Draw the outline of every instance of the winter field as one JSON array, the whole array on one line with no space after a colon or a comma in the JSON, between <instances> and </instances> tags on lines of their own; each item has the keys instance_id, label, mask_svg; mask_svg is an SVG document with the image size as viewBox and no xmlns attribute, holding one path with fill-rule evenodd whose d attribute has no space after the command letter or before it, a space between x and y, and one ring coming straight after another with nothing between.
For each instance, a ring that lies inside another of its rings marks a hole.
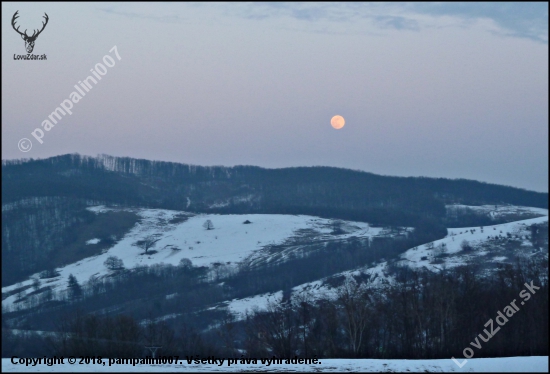
<instances>
[{"instance_id":1,"label":"winter field","mask_svg":"<svg viewBox=\"0 0 550 374\"><path fill-rule=\"evenodd\" d=\"M239 263L285 262L300 249L303 242L327 243L355 237L361 240L370 240L374 237L401 235L407 235L409 228L394 230L371 226L363 222L338 221L338 232L334 232L336 221L303 215L238 215L194 214L177 211L146 209L135 209L142 220L113 246L102 253L57 269L60 275L47 281L47 285L59 291L65 290L69 274L73 274L82 285L92 277L109 277L114 271L106 268L104 262L110 256L116 256L122 260L127 270L142 265L167 264L178 265L183 258L191 260L193 265L211 267L217 263L224 263L233 266L237 272ZM530 225L548 222L548 209L506 206L494 210L491 206L472 207L494 217L511 214L519 218L516 222L465 228L449 228L447 237L411 248L392 261L382 261L333 275L348 278L361 273L371 275L370 286L381 287L392 284L394 280L388 270L390 266L406 266L426 269L437 272L445 268L477 263L487 264L507 262L516 257L547 256L546 252L529 242ZM153 365L129 365L67 364L48 366L44 364L33 366L14 364L10 358L2 358L2 372L230 372L364 372L368 371L383 372L548 372L548 356L534 357L478 358L469 359L461 368L451 359L424 360L324 359L319 364L231 364L188 364L180 359L179 364ZM228 308L238 319L242 319L247 312L266 308L270 302L276 302L282 298L282 291L265 294L260 294L210 305L207 309ZM324 278L293 287L293 296L307 293L311 298L335 296L335 290ZM146 254L134 244L148 235L158 239L152 253ZM2 289L3 295L21 286L31 286L36 274L25 281ZM3 297L3 308L10 309L16 302L16 295ZM99 206L90 209L97 214L114 209ZM207 219L212 221L214 229L206 230L203 224ZM99 238L87 240L86 245L97 245ZM271 246L281 246L282 250L270 251ZM159 318L166 319L177 317L173 314ZM472 248L464 251L464 242ZM243 224L246 219L251 224ZM452 206L458 209L464 206Z\"/></svg>"},{"instance_id":2,"label":"winter field","mask_svg":"<svg viewBox=\"0 0 550 374\"><path fill-rule=\"evenodd\" d=\"M199 365L195 364L151 365L138 365L124 364L108 366L108 362L105 366L91 364L85 365L73 364L64 364L48 366L43 364L34 366L14 365L9 358L2 358L2 372L9 372L548 372L548 356L534 356L532 357L486 358L471 359L460 368L450 359L426 360L389 360L367 359L326 359L317 364L273 364L269 366L265 364L236 364L228 366L226 361L220 366L216 364L209 364Z\"/></svg>"},{"instance_id":3,"label":"winter field","mask_svg":"<svg viewBox=\"0 0 550 374\"><path fill-rule=\"evenodd\" d=\"M500 224L481 227L455 228L448 228L448 234L445 238L410 249L401 255L401 260L397 261L397 265L415 268L425 268L431 271L439 271L444 268L448 268L475 263L499 263L509 261L517 255L527 257L540 254L538 250L533 248L527 239L530 225L548 222L548 210L539 208L517 207L503 207L497 210L491 211L485 206L480 207L468 207L486 211L495 217L502 214L533 213L544 215L540 217ZM280 292L257 295L241 299L234 299L223 303L238 318L244 318L247 311L266 308L269 302L278 302L282 297L282 290ZM384 261L374 265L333 275L349 278L360 273L371 275L371 285L377 287L393 284L393 277L387 273L388 262ZM323 279L293 287L293 295L307 292L310 298L323 297L336 297L335 289L323 282L327 279ZM516 252L507 252L501 248L508 237L523 241L521 253ZM475 249L469 252L462 251L461 245L465 240ZM438 251L441 251L439 261L434 261Z\"/></svg>"},{"instance_id":4,"label":"winter field","mask_svg":"<svg viewBox=\"0 0 550 374\"><path fill-rule=\"evenodd\" d=\"M69 275L73 274L80 284L84 284L92 277L106 277L114 272L105 267L104 262L110 255L122 259L125 269L131 269L141 265L165 264L178 265L183 258L189 259L193 265L210 267L223 262L237 272L239 263L257 264L271 262L283 262L301 250L301 243L305 241L325 244L331 241L339 241L354 237L361 240L407 234L410 228L402 228L398 231L391 231L362 222L338 221L340 232L334 233L335 221L312 216L298 215L257 214L243 215L194 214L178 211L151 209L134 209L142 220L124 236L117 244L100 254L57 269L60 275L43 283L56 291L65 291ZM407 250L395 264L417 268L425 268L433 271L473 263L494 263L510 261L517 255L527 257L539 254L528 242L529 225L548 222L548 209L513 206L478 206L451 205L448 210L467 208L482 212L493 217L512 215L519 218L541 215L539 217L522 219L512 222L481 227L461 228L449 228L445 238ZM229 300L220 304L213 305L209 308L228 307L237 318L242 318L247 310L264 309L269 301L277 301L283 296L281 291L275 293L255 295L246 298ZM394 279L387 273L388 262L383 261L365 267L336 274L348 278L359 273L370 274L373 286L391 285ZM313 297L329 297L336 291L325 283L326 278L293 287L293 294L307 292ZM158 239L151 254L146 254L134 244L145 237ZM25 281L2 288L2 294L8 294L16 288L31 287L35 274ZM502 249L510 238L523 242L521 253ZM12 292L11 296L3 296L2 305L6 310L13 308L18 296ZM97 214L118 209L101 206L88 208ZM466 253L461 246L465 240L475 249ZM206 230L202 224L208 220L213 223L214 229ZM269 247L283 244L284 250L272 252ZM98 238L88 240L86 244L92 246L98 243ZM20 302L17 308L26 308ZM243 224L247 219L251 224ZM166 318L176 317L169 314Z\"/></svg>"},{"instance_id":5,"label":"winter field","mask_svg":"<svg viewBox=\"0 0 550 374\"><path fill-rule=\"evenodd\" d=\"M178 265L183 258L189 259L194 266L211 266L217 263L223 263L234 267L236 272L239 262L246 261L252 265L263 262L275 262L284 261L298 245L290 245L288 249L280 253L270 253L269 247L275 245L288 245L307 236L308 240L322 242L333 240L344 240L352 236L364 239L379 236L389 235L381 228L370 227L367 223L341 221L342 234L331 235L334 221L311 216L263 214L240 215L194 214L178 211L150 209L135 209L142 220L123 238L111 248L99 255L86 258L75 263L57 269L60 275L44 283L56 291L65 289L69 275L73 274L79 283L83 284L93 277L109 276L113 272L105 267L104 262L110 255L121 259L126 270L142 265L167 264ZM143 250L134 245L137 241L147 237L154 237L157 241L150 254L144 254ZM34 278L38 278L40 274L35 274L25 281L2 288L2 294L8 293L16 288L31 286ZM16 300L16 294L3 299L2 305L9 308ZM98 206L89 209L98 214L114 209ZM209 219L215 227L211 230L206 230L202 224ZM86 244L92 246L98 244L99 238L87 240ZM247 219L251 224L243 224Z\"/></svg>"}]
</instances>

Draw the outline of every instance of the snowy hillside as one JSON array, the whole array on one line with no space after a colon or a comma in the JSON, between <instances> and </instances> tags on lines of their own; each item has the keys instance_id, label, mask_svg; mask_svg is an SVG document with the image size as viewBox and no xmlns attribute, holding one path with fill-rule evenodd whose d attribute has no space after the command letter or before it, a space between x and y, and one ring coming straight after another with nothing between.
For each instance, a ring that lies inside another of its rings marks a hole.
<instances>
[{"instance_id":1,"label":"snowy hillside","mask_svg":"<svg viewBox=\"0 0 550 374\"><path fill-rule=\"evenodd\" d=\"M532 234L528 229L530 225L548 222L548 216L544 216L515 222L491 226L463 228L449 228L447 237L407 251L402 257L402 263L414 267L425 267L431 270L439 270L441 266L452 267L462 265L476 261L481 257L488 261L503 262L513 255L531 256L539 252L539 248L534 248L527 238ZM520 251L507 251L502 244L514 242L520 242L524 250ZM470 245L471 250L467 251L462 248L465 241ZM439 258L441 263L435 264L435 258Z\"/></svg>"},{"instance_id":2,"label":"snowy hillside","mask_svg":"<svg viewBox=\"0 0 550 374\"><path fill-rule=\"evenodd\" d=\"M439 271L444 268L448 268L475 263L480 264L486 271L490 271L492 263L514 262L515 257L548 256L548 252L543 252L541 248L532 244L528 239L531 234L529 229L530 225L548 223L548 210L536 208L506 206L499 211L503 214L515 214L519 211L525 214L535 213L546 215L540 217L502 224L490 226L462 228L448 228L448 234L445 238L410 249L401 255L401 260L393 263L398 266L407 266L415 268L425 268L431 271ZM281 300L282 292L278 292L252 296L241 299L230 300L219 306L225 306L239 318L243 318L246 312L256 309L265 309L269 302L277 302ZM392 277L389 273L389 263L384 261L374 266L368 266L353 270L342 272L328 278L335 278L350 279L355 276L370 276L370 286L377 287L392 283ZM292 289L294 296L306 293L312 298L325 297L335 297L336 289L331 286L327 278L297 286ZM471 249L465 251L462 247L465 240ZM479 207L489 212L491 207Z\"/></svg>"},{"instance_id":3,"label":"snowy hillside","mask_svg":"<svg viewBox=\"0 0 550 374\"><path fill-rule=\"evenodd\" d=\"M244 319L247 312L266 309L269 303L279 303L283 296L282 290L277 292L262 294L240 299L235 299L227 301L216 306L217 307L227 307L234 315L236 319ZM336 298L336 289L329 284L328 279L322 279L320 280L306 283L292 288L292 294L291 298L295 299L298 296L306 296L311 300L322 298ZM375 287L391 283L391 277L386 275L387 263L383 262L371 267L364 267L359 269L342 272L334 275L330 278L350 279L354 276L367 274L371 276L371 285Z\"/></svg>"},{"instance_id":4,"label":"snowy hillside","mask_svg":"<svg viewBox=\"0 0 550 374\"><path fill-rule=\"evenodd\" d=\"M210 266L217 263L227 264L236 268L238 263L243 261L253 266L263 262L282 262L295 251L300 250L302 241L323 243L344 240L353 236L364 239L380 236L394 235L380 228L370 227L367 223L343 221L336 222L340 230L337 234L333 233L335 223L333 220L301 215L228 215L206 214L194 215L189 213L178 211L147 209L134 209L142 219L131 231L112 247L100 254L57 269L59 276L52 279L44 280L44 284L58 291L65 290L70 273L74 275L79 283L83 284L93 277L106 276L119 270L110 270L103 264L108 257L115 256L122 261L124 268L129 269L142 265L165 264L178 265L182 259L189 259L194 266ZM6 294L16 289L30 287L39 274L35 274L26 281L3 288L1 293ZM136 243L147 238L153 238L154 244L146 254ZM21 295L13 294L2 301L4 307L9 308ZM116 209L98 206L89 209L99 214ZM274 252L269 250L273 245L285 245L282 250ZM86 241L86 245L97 245L100 240L97 238ZM213 229L208 230L202 225L208 220L212 221Z\"/></svg>"},{"instance_id":5,"label":"snowy hillside","mask_svg":"<svg viewBox=\"0 0 550 374\"><path fill-rule=\"evenodd\" d=\"M503 217L519 217L525 219L530 218L534 216L541 215L541 216L548 215L548 210L542 208L528 207L509 205L493 205L471 206L459 204L446 205L447 215L455 215L462 211L468 210L487 215L493 219L497 219Z\"/></svg>"},{"instance_id":6,"label":"snowy hillside","mask_svg":"<svg viewBox=\"0 0 550 374\"><path fill-rule=\"evenodd\" d=\"M453 274L441 271L463 265L472 265L475 272L485 279L475 278L481 287L492 279L484 277L496 271L502 263L515 263L518 258L535 259L542 270L548 257L548 211L523 207L460 207L469 210L465 215L476 218L470 211L484 209L481 219L462 222L485 222L484 226L450 228L430 237L439 239L426 244L411 227L373 227L366 223L327 219L302 215L251 214L247 215L197 214L181 211L94 206L87 215L100 221L103 217L116 217L108 223L115 224L117 218L125 215L133 217L124 230L89 231L87 235L76 235L80 248L96 248L66 266L33 274L28 280L2 288L5 325L12 329L4 332L7 340L28 339L34 329L42 331L31 338L48 344L45 337L54 336L59 327L41 316L56 312L61 322L64 314L84 305L91 309L90 318L104 318L106 326L120 316L132 313L136 331L147 331L153 322L167 321L159 326L193 327L197 336L205 336L212 342L219 342L219 334L236 331L231 339L233 352L250 352L259 355L279 349L261 333L266 328L263 324L282 310L291 314L296 329L300 329L299 309L301 305L309 305L324 334L326 321L345 321L342 306L342 291L354 290L354 281L365 298L374 290L371 318L380 310L398 310L403 303L400 298L403 282L411 273L409 269L427 270L417 274L423 286L437 285ZM509 359L469 360L468 366L460 368L450 360L401 361L397 360L325 360L322 366L284 365L274 369L284 371L486 371L504 366L508 370L520 370L519 362L528 358ZM193 371L215 369L206 365L179 365L159 366L159 370ZM393 331L397 317L384 312L377 323L385 323L383 331ZM220 367L215 370L274 370L267 366ZM414 332L420 336L439 337L442 330L431 328ZM186 352L195 347L192 342L180 337L176 348ZM155 371L150 366L128 367L122 365L108 369ZM335 339L338 347L349 344L343 332ZM4 371L28 368L4 362ZM385 346L399 349L403 342L396 338ZM489 287L480 295L493 295L501 286ZM461 298L452 305L454 313L460 312ZM350 357L329 349L330 357ZM447 296L448 289L439 289L439 301ZM429 297L421 310L433 310ZM432 338L429 348L437 352L438 342ZM84 366L71 367L71 371L97 369ZM501 224L503 216L521 219ZM501 351L484 351L486 356L499 356ZM296 335L296 353L301 349L300 336ZM462 287L461 280L455 276L453 287ZM378 337L368 343L379 350ZM541 312L538 304L530 304L536 314ZM544 346L544 335L533 337ZM545 370L538 360L530 365ZM542 288L546 283L543 276L537 278ZM437 355L389 357L444 357ZM109 340L112 329L102 332ZM290 300L292 304L278 304L282 299ZM82 338L78 337L73 345L76 349ZM253 313L267 308L271 313ZM54 370L46 366L32 369ZM340 324L340 332L345 330L345 324ZM368 351L363 357L374 357ZM403 336L404 327L396 336ZM333 309L339 318L330 314ZM66 370L64 365L55 370ZM533 354L523 351L515 354Z\"/></svg>"},{"instance_id":7,"label":"snowy hillside","mask_svg":"<svg viewBox=\"0 0 550 374\"><path fill-rule=\"evenodd\" d=\"M93 277L106 277L120 270L110 270L103 264L110 255L119 258L127 270L142 265L167 264L178 265L182 259L189 259L194 266L210 266L222 263L237 272L238 265L244 263L253 266L263 263L284 262L304 248L304 243L326 243L355 237L364 240L370 240L374 237L406 235L410 228L389 231L360 222L338 221L303 215L243 215L193 214L179 211L148 209L133 209L141 218L140 222L116 244L99 255L90 257L58 269L59 276L43 281L43 285L61 292L66 291L69 274L73 274L81 285ZM531 236L529 225L548 223L548 210L537 208L506 206L496 207L492 206L472 207L453 205L447 209L467 208L480 210L494 217L505 215L525 216L542 215L538 217L498 225L464 228L449 228L445 238L409 249L401 255L401 260L393 261L391 265L425 268L433 271L476 262L485 264L486 271L490 271L490 263L511 261L517 256L548 256L527 239ZM265 307L268 301L281 300L282 291L231 300L211 306L210 309L227 307L238 317L243 317L246 310ZM392 280L386 260L378 263L333 275L329 278L349 279L354 276L370 275L370 284L375 287L391 284ZM322 279L293 287L293 294L310 293L314 298L334 295L335 288L330 285L329 279ZM9 311L17 303L19 308L26 308L24 304L15 302L22 296L13 290L24 288L30 289L34 279L40 275L35 274L26 281L3 288L4 299L1 304ZM153 238L154 244L146 254L136 243L145 238ZM98 206L89 209L97 214L118 209ZM87 246L97 245L100 240L96 238L86 241ZM214 228L208 231L203 225L209 219ZM274 246L279 246L278 251L269 250ZM177 315L170 315L162 318L170 318ZM469 247L464 250L465 242Z\"/></svg>"}]
</instances>

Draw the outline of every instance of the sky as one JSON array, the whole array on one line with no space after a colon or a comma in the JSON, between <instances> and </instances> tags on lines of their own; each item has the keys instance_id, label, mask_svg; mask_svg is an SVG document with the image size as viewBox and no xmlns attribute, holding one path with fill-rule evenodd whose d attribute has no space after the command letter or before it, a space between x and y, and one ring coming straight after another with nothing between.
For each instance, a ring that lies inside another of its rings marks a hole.
<instances>
[{"instance_id":1,"label":"sky","mask_svg":"<svg viewBox=\"0 0 550 374\"><path fill-rule=\"evenodd\" d=\"M205 165L254 165L271 168L322 165L361 170L383 175L467 178L548 193L548 3L108 3L24 3L2 2L2 159L43 158L70 153L95 156L101 154ZM27 55L23 38L12 28L11 19L18 10L16 22L20 32L41 28L47 13L48 23L35 41L33 54L46 60L21 60ZM337 131L329 123L334 114L344 116L346 124ZM83 80L89 83L89 93L82 88Z\"/></svg>"}]
</instances>

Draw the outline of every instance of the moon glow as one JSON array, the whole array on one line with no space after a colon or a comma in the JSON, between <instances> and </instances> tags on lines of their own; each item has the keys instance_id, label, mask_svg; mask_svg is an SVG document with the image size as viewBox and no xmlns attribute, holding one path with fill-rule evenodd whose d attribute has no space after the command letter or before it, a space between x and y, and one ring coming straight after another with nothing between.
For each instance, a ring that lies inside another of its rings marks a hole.
<instances>
[{"instance_id":1,"label":"moon glow","mask_svg":"<svg viewBox=\"0 0 550 374\"><path fill-rule=\"evenodd\" d=\"M331 118L331 126L335 129L339 129L343 128L345 124L345 120L342 116L338 115L335 115L335 116Z\"/></svg>"}]
</instances>

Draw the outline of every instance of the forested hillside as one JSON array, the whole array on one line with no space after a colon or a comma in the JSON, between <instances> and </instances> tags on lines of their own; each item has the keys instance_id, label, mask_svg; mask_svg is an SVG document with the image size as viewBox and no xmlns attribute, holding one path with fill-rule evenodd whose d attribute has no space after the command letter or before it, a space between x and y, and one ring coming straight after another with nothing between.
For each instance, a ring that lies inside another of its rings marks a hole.
<instances>
[{"instance_id":1,"label":"forested hillside","mask_svg":"<svg viewBox=\"0 0 550 374\"><path fill-rule=\"evenodd\" d=\"M69 263L76 257L86 255L87 248L73 248L79 236L101 237L105 248L124 234L138 219L127 214L110 218L102 222L85 210L86 206L101 204L168 209L215 213L259 213L302 214L366 222L376 225L388 225L416 227L415 234L420 242L426 242L445 235L446 213L445 204L457 203L473 205L490 204L511 204L548 208L548 194L467 180L380 176L371 173L328 167L304 167L277 169L266 169L252 166L210 167L106 156L91 157L72 154L40 160L21 160L3 161L2 170L2 285L8 284L34 272ZM463 217L454 215L453 224L485 224L483 217L465 213Z\"/></svg>"},{"instance_id":2,"label":"forested hillside","mask_svg":"<svg viewBox=\"0 0 550 374\"><path fill-rule=\"evenodd\" d=\"M505 302L513 299L526 281L535 281L540 290L514 319L515 329L505 329L479 356L546 354L548 342L547 319L533 320L532 315L547 315L548 226L548 194L466 180L390 177L357 171L324 167L265 169L251 166L207 167L105 156L95 157L67 155L41 160L3 161L2 172L2 260L3 336L4 354L26 356L49 354L66 355L143 355L143 345L163 345L163 355L181 355L266 356L418 358L448 357L468 345L481 326ZM280 295L279 301L238 316L239 305L261 305L269 295ZM514 345L522 336L532 343ZM22 334L20 330L47 331Z\"/></svg>"},{"instance_id":3,"label":"forested hillside","mask_svg":"<svg viewBox=\"0 0 550 374\"><path fill-rule=\"evenodd\" d=\"M349 219L362 219L408 224L423 217L441 217L444 213L444 204L457 203L472 205L489 204L510 204L548 208L548 195L516 188L464 180L381 176L365 172L326 167L306 167L275 169L266 169L250 166L222 167L205 167L174 163L105 156L91 157L72 154L41 160L26 160L4 161L2 171L2 200L4 204L30 197L45 196L64 196L122 204L130 204L180 210L237 212L323 214Z\"/></svg>"}]
</instances>

